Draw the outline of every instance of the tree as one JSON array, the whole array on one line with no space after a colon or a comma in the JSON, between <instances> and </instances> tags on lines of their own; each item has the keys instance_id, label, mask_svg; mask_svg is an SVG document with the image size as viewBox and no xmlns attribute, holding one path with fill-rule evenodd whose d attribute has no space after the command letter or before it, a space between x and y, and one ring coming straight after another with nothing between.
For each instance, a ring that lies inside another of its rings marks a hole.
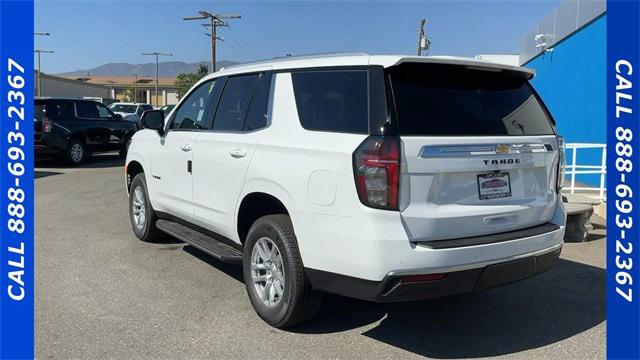
<instances>
[{"instance_id":1,"label":"tree","mask_svg":"<svg viewBox=\"0 0 640 360\"><path fill-rule=\"evenodd\" d=\"M177 75L175 83L178 88L178 95L181 99L189 90L196 83L202 78L208 74L208 67L203 64L199 64L196 73L182 73Z\"/></svg>"}]
</instances>

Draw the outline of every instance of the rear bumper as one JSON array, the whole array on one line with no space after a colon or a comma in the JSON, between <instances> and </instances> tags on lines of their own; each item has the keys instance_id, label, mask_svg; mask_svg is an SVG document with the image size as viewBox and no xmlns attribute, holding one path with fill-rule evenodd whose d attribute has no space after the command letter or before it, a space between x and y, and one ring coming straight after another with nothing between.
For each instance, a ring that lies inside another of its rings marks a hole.
<instances>
[{"instance_id":1,"label":"rear bumper","mask_svg":"<svg viewBox=\"0 0 640 360\"><path fill-rule=\"evenodd\" d=\"M561 202L557 202L555 212L549 222L532 228L518 230L505 233L433 242L412 239L403 224L403 220L398 212L370 209L363 209L348 217L343 217L295 212L291 212L293 222L296 229L300 252L306 268L324 271L380 283L391 274L420 274L447 273L479 268L536 254L542 251L562 247L565 228L566 216Z\"/></svg>"},{"instance_id":2,"label":"rear bumper","mask_svg":"<svg viewBox=\"0 0 640 360\"><path fill-rule=\"evenodd\" d=\"M550 269L555 261L560 255L562 244L558 244L549 248L507 259L502 259L490 264L476 264L471 268L463 269L456 267L433 269L422 271L418 269L406 272L391 272L381 281L374 281L313 269L305 269L313 288L328 292L375 302L394 302L423 300L486 289L524 279ZM445 275L441 280L417 282L406 282L405 275L432 274L436 273Z\"/></svg>"},{"instance_id":3,"label":"rear bumper","mask_svg":"<svg viewBox=\"0 0 640 360\"><path fill-rule=\"evenodd\" d=\"M55 155L65 153L67 145L67 140L59 135L54 133L35 133L34 136L34 152L36 156L49 155Z\"/></svg>"}]
</instances>

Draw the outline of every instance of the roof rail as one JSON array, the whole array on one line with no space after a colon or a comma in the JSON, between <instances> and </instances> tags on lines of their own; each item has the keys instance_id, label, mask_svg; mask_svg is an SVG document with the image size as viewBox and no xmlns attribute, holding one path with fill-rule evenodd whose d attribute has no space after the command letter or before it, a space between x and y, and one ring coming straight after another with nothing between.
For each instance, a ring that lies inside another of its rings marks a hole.
<instances>
[{"instance_id":1,"label":"roof rail","mask_svg":"<svg viewBox=\"0 0 640 360\"><path fill-rule=\"evenodd\" d=\"M369 56L370 54L363 52L328 52L326 53L321 53L305 54L289 56L277 57L272 58L268 59L263 59L250 62L231 65L222 68L219 71L243 67L265 64L271 64L275 62L283 62L296 60L311 59L318 59L331 57L352 56Z\"/></svg>"}]
</instances>

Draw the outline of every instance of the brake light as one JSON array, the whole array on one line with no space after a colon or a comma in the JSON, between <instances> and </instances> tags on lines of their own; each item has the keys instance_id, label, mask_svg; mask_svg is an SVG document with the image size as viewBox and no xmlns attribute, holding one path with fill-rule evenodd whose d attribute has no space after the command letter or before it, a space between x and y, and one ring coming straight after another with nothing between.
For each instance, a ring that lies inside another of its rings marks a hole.
<instances>
[{"instance_id":1,"label":"brake light","mask_svg":"<svg viewBox=\"0 0 640 360\"><path fill-rule=\"evenodd\" d=\"M53 122L50 120L46 118L43 118L42 123L42 132L51 132L51 131L53 127Z\"/></svg>"},{"instance_id":2,"label":"brake light","mask_svg":"<svg viewBox=\"0 0 640 360\"><path fill-rule=\"evenodd\" d=\"M360 201L365 205L370 207L393 210L398 210L399 200L400 156L400 142L397 137L370 136L354 151L353 162L356 187Z\"/></svg>"},{"instance_id":3,"label":"brake light","mask_svg":"<svg viewBox=\"0 0 640 360\"><path fill-rule=\"evenodd\" d=\"M563 185L566 170L565 147L565 141L563 137L559 136L557 137L558 145L559 156L558 165L556 171L556 189L559 194L561 190Z\"/></svg>"}]
</instances>

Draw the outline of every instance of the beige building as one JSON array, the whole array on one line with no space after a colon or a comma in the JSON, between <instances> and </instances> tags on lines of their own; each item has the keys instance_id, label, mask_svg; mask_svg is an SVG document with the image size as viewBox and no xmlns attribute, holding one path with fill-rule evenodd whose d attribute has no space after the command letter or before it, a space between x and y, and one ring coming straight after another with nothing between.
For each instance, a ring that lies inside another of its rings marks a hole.
<instances>
[{"instance_id":1,"label":"beige building","mask_svg":"<svg viewBox=\"0 0 640 360\"><path fill-rule=\"evenodd\" d=\"M42 72L40 78L41 90L40 95L44 97L56 97L79 98L92 98L101 101L113 98L112 93L110 88L102 85L83 82L62 77L49 75ZM34 72L34 94L38 95L38 73L36 69Z\"/></svg>"},{"instance_id":2,"label":"beige building","mask_svg":"<svg viewBox=\"0 0 640 360\"><path fill-rule=\"evenodd\" d=\"M175 104L178 102L178 89L175 84L175 78L159 78L158 85L158 98L155 97L155 78L127 76L89 76L83 77L74 76L69 78L73 80L91 84L103 86L109 89L111 97L124 102L134 102L147 103L156 106Z\"/></svg>"}]
</instances>

